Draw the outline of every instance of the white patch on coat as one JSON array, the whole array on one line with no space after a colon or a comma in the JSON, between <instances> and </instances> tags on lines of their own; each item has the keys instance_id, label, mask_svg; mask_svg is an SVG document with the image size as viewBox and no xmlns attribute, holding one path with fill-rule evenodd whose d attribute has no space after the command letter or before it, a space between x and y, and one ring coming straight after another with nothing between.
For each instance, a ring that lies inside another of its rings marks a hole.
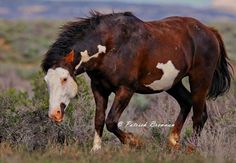
<instances>
[{"instance_id":1,"label":"white patch on coat","mask_svg":"<svg viewBox=\"0 0 236 163\"><path fill-rule=\"evenodd\" d=\"M55 69L49 69L44 79L45 79L46 82L48 87L49 95L49 115L52 114L53 114L54 109L60 109L60 104L63 103L67 106L69 105L70 99L76 96L78 88L77 84L71 76L68 70L67 70L63 68L59 67Z\"/></svg>"},{"instance_id":2,"label":"white patch on coat","mask_svg":"<svg viewBox=\"0 0 236 163\"><path fill-rule=\"evenodd\" d=\"M82 63L86 63L87 62L91 59L94 58L96 58L100 55L98 54L105 53L106 53L106 47L101 45L98 45L97 48L98 48L98 52L93 55L89 56L88 52L86 49L84 52L80 52L81 56L81 59L79 63L75 68L77 70L80 66Z\"/></svg>"},{"instance_id":3,"label":"white patch on coat","mask_svg":"<svg viewBox=\"0 0 236 163\"><path fill-rule=\"evenodd\" d=\"M178 71L170 60L168 62L164 64L165 63L158 63L156 67L157 68L162 70L163 71L163 75L162 75L161 79L153 81L151 84L147 85L144 85L154 90L167 90L172 87L173 83L179 72L179 69Z\"/></svg>"},{"instance_id":4,"label":"white patch on coat","mask_svg":"<svg viewBox=\"0 0 236 163\"><path fill-rule=\"evenodd\" d=\"M93 146L91 150L93 152L95 152L101 149L101 145L102 141L101 138L95 130L95 132Z\"/></svg>"}]
</instances>

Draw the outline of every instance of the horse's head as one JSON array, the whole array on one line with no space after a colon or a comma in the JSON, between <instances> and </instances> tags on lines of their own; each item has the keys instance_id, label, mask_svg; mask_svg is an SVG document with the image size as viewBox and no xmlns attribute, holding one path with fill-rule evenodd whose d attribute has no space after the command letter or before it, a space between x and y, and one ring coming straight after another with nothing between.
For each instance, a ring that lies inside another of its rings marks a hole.
<instances>
[{"instance_id":1,"label":"horse's head","mask_svg":"<svg viewBox=\"0 0 236 163\"><path fill-rule=\"evenodd\" d=\"M89 19L84 19L80 21L76 22L69 23L64 26L61 34L59 34L58 38L55 42L50 48L46 54L42 64L42 68L44 72L46 72L45 80L47 84L49 93L49 117L55 121L59 122L63 120L64 112L69 103L72 98L76 96L77 92L77 84L75 80L75 76L82 73L86 71L90 71L94 69L100 65L94 62L100 62L107 51L108 44L112 44L111 39L111 32L107 32L109 27L102 19L99 15L95 14ZM66 54L70 49L74 49L68 54ZM77 55L73 54L75 49L76 54Z\"/></svg>"},{"instance_id":2,"label":"horse's head","mask_svg":"<svg viewBox=\"0 0 236 163\"><path fill-rule=\"evenodd\" d=\"M50 118L57 122L61 122L63 120L64 112L67 107L69 104L70 100L76 96L78 87L74 77L73 78L73 74L70 73L68 69L62 67L58 67L56 68L52 68L48 69L46 76L44 78L47 84L49 92L49 110L48 114ZM69 63L73 54L69 54L65 59Z\"/></svg>"}]
</instances>

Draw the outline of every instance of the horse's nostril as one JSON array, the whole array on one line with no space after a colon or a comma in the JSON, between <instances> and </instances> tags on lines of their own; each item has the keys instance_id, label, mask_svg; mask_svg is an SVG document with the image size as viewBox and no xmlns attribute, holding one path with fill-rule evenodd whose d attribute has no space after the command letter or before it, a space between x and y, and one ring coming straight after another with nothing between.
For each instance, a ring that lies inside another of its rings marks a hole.
<instances>
[{"instance_id":1,"label":"horse's nostril","mask_svg":"<svg viewBox=\"0 0 236 163\"><path fill-rule=\"evenodd\" d=\"M65 103L61 103L60 105L62 113L64 113L64 111L66 107Z\"/></svg>"}]
</instances>

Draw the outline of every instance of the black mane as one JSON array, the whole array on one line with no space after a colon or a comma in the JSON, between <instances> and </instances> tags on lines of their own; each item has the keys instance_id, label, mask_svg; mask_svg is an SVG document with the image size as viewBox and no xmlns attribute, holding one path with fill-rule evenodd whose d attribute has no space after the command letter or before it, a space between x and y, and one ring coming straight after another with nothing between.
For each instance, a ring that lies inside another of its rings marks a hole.
<instances>
[{"instance_id":1,"label":"black mane","mask_svg":"<svg viewBox=\"0 0 236 163\"><path fill-rule=\"evenodd\" d=\"M47 72L49 68L53 67L55 65L59 62L60 62L63 57L71 51L73 47L72 47L78 38L82 37L85 32L89 30L93 29L103 20L107 18L111 18L117 16L131 16L135 17L131 12L117 13L105 14L105 15L100 13L96 11L91 11L89 17L85 18L78 18L78 21L69 22L61 27L61 31L56 41L52 44L50 48L45 55L45 56L41 65L42 68L44 72Z\"/></svg>"}]
</instances>

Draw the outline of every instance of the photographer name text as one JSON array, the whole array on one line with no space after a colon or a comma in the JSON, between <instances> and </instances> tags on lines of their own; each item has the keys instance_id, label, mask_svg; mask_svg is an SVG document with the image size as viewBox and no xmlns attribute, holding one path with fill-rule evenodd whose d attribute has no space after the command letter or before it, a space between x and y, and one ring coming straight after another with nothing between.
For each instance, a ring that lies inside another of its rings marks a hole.
<instances>
[{"instance_id":1,"label":"photographer name text","mask_svg":"<svg viewBox=\"0 0 236 163\"><path fill-rule=\"evenodd\" d=\"M123 121L119 121L118 123L118 127L136 127L140 128L145 127L159 127L157 128L166 127L174 127L174 124L166 123L159 123L155 121L147 122L142 122L126 121L127 122Z\"/></svg>"}]
</instances>

